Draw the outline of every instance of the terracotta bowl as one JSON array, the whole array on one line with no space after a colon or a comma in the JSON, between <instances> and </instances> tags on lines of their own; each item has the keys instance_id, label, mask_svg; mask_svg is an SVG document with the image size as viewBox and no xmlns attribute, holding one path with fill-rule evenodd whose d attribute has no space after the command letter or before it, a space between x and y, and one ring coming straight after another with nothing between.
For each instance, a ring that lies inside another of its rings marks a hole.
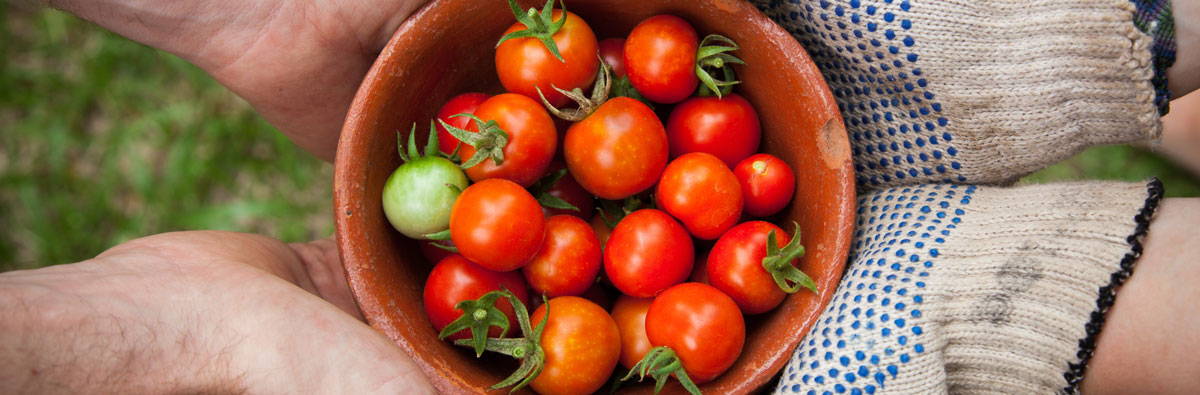
<instances>
[{"instance_id":1,"label":"terracotta bowl","mask_svg":"<svg viewBox=\"0 0 1200 395\"><path fill-rule=\"evenodd\" d=\"M353 294L370 325L395 341L415 361L440 391L450 393L481 392L507 375L513 367L500 360L478 360L466 351L438 340L422 309L422 286L432 265L420 255L417 244L392 230L381 209L381 192L386 178L399 164L394 134L414 124L426 125L442 103L456 94L468 91L500 92L493 62L494 42L514 20L504 0L436 0L412 16L397 31L363 81L346 119L337 156L334 197L337 241ZM641 19L660 13L676 14L691 22L701 34L720 33L732 38L743 47L737 54L750 65L736 70L743 83L738 89L758 110L763 126L763 150L791 163L799 178L795 202L774 221L781 224L799 222L807 252L800 267L816 279L820 293L802 292L791 296L775 311L750 318L744 352L731 370L701 388L710 393L742 393L759 389L773 380L830 299L843 272L852 233L855 194L849 144L837 106L816 66L793 37L743 0L569 0L567 8L585 18L600 38L625 36ZM646 392L650 389L643 384L626 390ZM538 1L521 1L523 7L540 6Z\"/></svg>"}]
</instances>

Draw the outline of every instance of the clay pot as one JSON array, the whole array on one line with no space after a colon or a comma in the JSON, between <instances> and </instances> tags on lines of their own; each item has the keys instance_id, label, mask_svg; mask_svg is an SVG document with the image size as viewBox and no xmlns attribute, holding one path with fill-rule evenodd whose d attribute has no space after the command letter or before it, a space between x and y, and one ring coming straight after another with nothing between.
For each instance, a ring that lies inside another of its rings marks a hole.
<instances>
[{"instance_id":1,"label":"clay pot","mask_svg":"<svg viewBox=\"0 0 1200 395\"><path fill-rule=\"evenodd\" d=\"M415 14L399 28L364 79L344 124L337 156L334 195L337 242L352 291L369 324L387 336L411 356L440 391L449 393L480 392L509 374L514 367L499 359L476 360L469 352L438 340L422 309L422 287L431 266L420 254L418 245L392 229L382 213L381 192L386 178L399 164L394 133L409 130L414 121L424 128L442 103L454 95L468 91L500 92L493 62L495 42L514 20L504 0L435 0ZM750 65L737 70L742 84L737 90L757 108L763 125L763 149L793 165L799 180L795 201L774 221L790 231L790 221L799 222L807 252L800 266L818 282L820 293L802 292L789 296L777 310L747 319L747 342L737 363L717 380L701 387L705 392L717 394L750 392L771 383L831 298L844 269L853 228L855 192L849 144L838 108L818 69L793 37L743 0L569 0L567 8L587 20L599 38L624 36L639 21L654 14L671 13L689 20L701 34L718 33L731 37L743 47L737 54ZM629 386L623 391L650 392L650 385ZM533 1L519 1L523 7L541 6Z\"/></svg>"}]
</instances>

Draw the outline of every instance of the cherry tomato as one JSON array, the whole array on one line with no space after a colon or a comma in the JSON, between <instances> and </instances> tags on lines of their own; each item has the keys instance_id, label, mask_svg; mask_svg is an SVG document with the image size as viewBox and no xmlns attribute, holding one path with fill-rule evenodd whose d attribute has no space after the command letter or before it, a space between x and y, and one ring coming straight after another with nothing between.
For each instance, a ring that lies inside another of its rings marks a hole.
<instances>
[{"instance_id":1,"label":"cherry tomato","mask_svg":"<svg viewBox=\"0 0 1200 395\"><path fill-rule=\"evenodd\" d=\"M675 103L683 100L694 93L700 79L695 75L695 64L699 42L697 34L693 27L683 19L672 15L658 15L646 19L639 23L627 37L624 50L625 67L632 84L642 95L655 102L664 103Z\"/></svg>"},{"instance_id":2,"label":"cherry tomato","mask_svg":"<svg viewBox=\"0 0 1200 395\"><path fill-rule=\"evenodd\" d=\"M652 187L658 179L666 165L669 151L665 130L655 113L643 103L627 97L617 97L607 101L588 117L570 127L565 137L564 157L571 173L583 188L603 199L620 200Z\"/></svg>"},{"instance_id":3,"label":"cherry tomato","mask_svg":"<svg viewBox=\"0 0 1200 395\"><path fill-rule=\"evenodd\" d=\"M738 358L743 348L745 337L745 323L736 303L715 287L698 283L683 283L670 288L654 299L646 315L646 330L648 339L653 346L666 346L674 350L690 378L698 384L713 380L730 367Z\"/></svg>"},{"instance_id":4,"label":"cherry tomato","mask_svg":"<svg viewBox=\"0 0 1200 395\"><path fill-rule=\"evenodd\" d=\"M498 77L507 91L521 94L540 101L537 91L538 87L553 106L561 106L569 102L567 98L552 88L553 86L569 91L576 88L586 88L593 80L598 70L597 41L592 30L584 20L573 13L567 11L566 22L552 37L563 59L559 60L536 38L521 38L505 40L496 48L495 61ZM505 35L527 29L523 23L515 23L505 31ZM556 22L562 18L562 11L555 9L552 18Z\"/></svg>"},{"instance_id":5,"label":"cherry tomato","mask_svg":"<svg viewBox=\"0 0 1200 395\"><path fill-rule=\"evenodd\" d=\"M583 188L568 171L565 175L552 185L545 193L558 198L576 207L579 210L561 209L543 207L544 214L548 217L555 215L572 215L585 220L591 219L595 212L594 197ZM554 161L550 166L548 172L549 173L565 168L565 164L559 161Z\"/></svg>"},{"instance_id":6,"label":"cherry tomato","mask_svg":"<svg viewBox=\"0 0 1200 395\"><path fill-rule=\"evenodd\" d=\"M748 315L762 313L773 309L781 303L786 295L775 283L771 276L763 266L763 260L766 256L768 234L773 230L776 235L777 245L781 247L787 244L792 237L777 225L762 221L750 221L738 225L726 232L715 244L708 258L706 271L711 285L721 290L737 303L743 312Z\"/></svg>"},{"instance_id":7,"label":"cherry tomato","mask_svg":"<svg viewBox=\"0 0 1200 395\"><path fill-rule=\"evenodd\" d=\"M785 162L777 157L767 154L757 154L744 159L734 167L734 173L740 183L745 203L745 210L747 214L757 217L769 216L778 212L788 205L792 200L794 194L796 178L790 166Z\"/></svg>"},{"instance_id":8,"label":"cherry tomato","mask_svg":"<svg viewBox=\"0 0 1200 395\"><path fill-rule=\"evenodd\" d=\"M459 197L452 210L450 223L451 239L462 255L484 267L496 271L509 271L517 269L528 263L538 251L543 241L545 221L539 204L524 188L510 181L502 179L488 179L469 186Z\"/></svg>"},{"instance_id":9,"label":"cherry tomato","mask_svg":"<svg viewBox=\"0 0 1200 395\"><path fill-rule=\"evenodd\" d=\"M715 239L735 224L740 217L743 206L740 186L736 177L718 158L710 154L697 152L684 155L669 163L655 193L658 206L680 220L693 236L708 240Z\"/></svg>"},{"instance_id":10,"label":"cherry tomato","mask_svg":"<svg viewBox=\"0 0 1200 395\"><path fill-rule=\"evenodd\" d=\"M638 298L622 295L616 301L611 311L612 318L616 321L619 330L622 343L620 361L625 368L630 369L639 362L652 347L647 337L645 326L646 314L653 299L647 298Z\"/></svg>"},{"instance_id":11,"label":"cherry tomato","mask_svg":"<svg viewBox=\"0 0 1200 395\"><path fill-rule=\"evenodd\" d=\"M489 98L486 94L474 92L469 92L458 95L446 102L437 113L437 118L457 128L465 129L471 122L469 117L450 117L460 113L473 114L482 102ZM452 135L439 123L436 126L438 131L439 147L441 152L448 155L453 153L454 149L460 144L459 140Z\"/></svg>"},{"instance_id":12,"label":"cherry tomato","mask_svg":"<svg viewBox=\"0 0 1200 395\"><path fill-rule=\"evenodd\" d=\"M467 175L473 181L477 182L485 179L496 178L507 179L527 187L537 181L546 171L555 153L557 144L557 131L549 114L541 104L527 97L510 93L493 96L479 105L474 115L486 122L493 119L509 138L503 149L503 163L499 165L490 158L465 170ZM460 150L460 155L465 161L473 156L477 151L475 147L464 144ZM478 133L477 122L471 122L465 130Z\"/></svg>"},{"instance_id":13,"label":"cherry tomato","mask_svg":"<svg viewBox=\"0 0 1200 395\"><path fill-rule=\"evenodd\" d=\"M621 351L621 340L617 325L612 318L603 308L583 298L571 296L549 299L549 314L540 342L545 354L544 370L529 384L539 394L583 394L592 393L604 386L616 365ZM546 315L546 306L540 306L531 316L531 325L537 325Z\"/></svg>"},{"instance_id":14,"label":"cherry tomato","mask_svg":"<svg viewBox=\"0 0 1200 395\"><path fill-rule=\"evenodd\" d=\"M549 218L545 225L545 239L540 250L530 263L522 269L526 279L535 293L544 294L549 297L582 295L594 284L601 265L601 250L599 242L589 224L578 217L567 215L557 215Z\"/></svg>"},{"instance_id":15,"label":"cherry tomato","mask_svg":"<svg viewBox=\"0 0 1200 395\"><path fill-rule=\"evenodd\" d=\"M603 60L611 69L612 74L614 78L618 78L626 76L624 57L624 51L625 39L621 38L609 38L600 41L598 45L599 54Z\"/></svg>"},{"instance_id":16,"label":"cherry tomato","mask_svg":"<svg viewBox=\"0 0 1200 395\"><path fill-rule=\"evenodd\" d=\"M424 307L427 314L436 331L440 331L447 325L461 316L463 312L455 307L459 302L477 299L487 293L504 288L509 290L522 302L528 301L525 280L516 272L497 272L488 270L468 260L460 255L454 254L436 264L426 281L423 293ZM506 314L510 323L509 336L520 335L513 307L506 298L499 298L496 303L496 307ZM463 330L449 336L450 340L470 338L470 330ZM500 328L492 327L489 331L489 336L500 336Z\"/></svg>"},{"instance_id":17,"label":"cherry tomato","mask_svg":"<svg viewBox=\"0 0 1200 395\"><path fill-rule=\"evenodd\" d=\"M419 246L421 253L429 262L434 263L438 262L447 257L455 254L445 249L436 247L432 244L438 243L452 247L452 243L448 241L442 241L424 240L419 242Z\"/></svg>"},{"instance_id":18,"label":"cherry tomato","mask_svg":"<svg viewBox=\"0 0 1200 395\"><path fill-rule=\"evenodd\" d=\"M681 225L664 212L653 209L642 209L634 212L624 217L613 230L604 250L605 273L615 287L627 295L644 298L652 297L671 286L685 280L691 272L694 255L692 239Z\"/></svg>"},{"instance_id":19,"label":"cherry tomato","mask_svg":"<svg viewBox=\"0 0 1200 395\"><path fill-rule=\"evenodd\" d=\"M712 154L720 159L731 168L757 151L761 137L760 124L757 114L749 102L739 95L730 93L721 98L713 97L695 97L678 104L672 111L667 124L667 128L672 158L691 152L704 152Z\"/></svg>"}]
</instances>

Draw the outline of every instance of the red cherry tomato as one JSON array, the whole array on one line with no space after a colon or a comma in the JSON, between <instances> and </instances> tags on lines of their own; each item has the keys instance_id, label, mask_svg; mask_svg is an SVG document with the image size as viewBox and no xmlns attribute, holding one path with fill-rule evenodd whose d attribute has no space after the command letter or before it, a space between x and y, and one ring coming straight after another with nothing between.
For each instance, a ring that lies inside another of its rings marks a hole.
<instances>
[{"instance_id":1,"label":"red cherry tomato","mask_svg":"<svg viewBox=\"0 0 1200 395\"><path fill-rule=\"evenodd\" d=\"M458 198L451 211L450 229L452 241L463 256L493 271L509 271L517 269L528 263L539 250L543 241L545 221L539 204L524 188L510 181L502 179L488 179L469 186Z\"/></svg>"},{"instance_id":2,"label":"red cherry tomato","mask_svg":"<svg viewBox=\"0 0 1200 395\"><path fill-rule=\"evenodd\" d=\"M646 317L646 332L652 346L668 346L676 353L689 377L698 384L713 380L730 367L738 358L743 348L745 337L745 323L736 303L715 287L699 283L683 283L670 288L653 300Z\"/></svg>"},{"instance_id":3,"label":"red cherry tomato","mask_svg":"<svg viewBox=\"0 0 1200 395\"><path fill-rule=\"evenodd\" d=\"M448 241L442 241L424 240L419 242L419 247L422 254L429 262L434 263L439 262L443 259L454 254L454 253L442 248L435 247L433 244L438 243L449 246L453 245Z\"/></svg>"},{"instance_id":4,"label":"red cherry tomato","mask_svg":"<svg viewBox=\"0 0 1200 395\"><path fill-rule=\"evenodd\" d=\"M618 327L610 315L598 305L580 297L566 296L548 300L549 314L540 342L545 354L544 370L529 384L539 394L586 394L595 392L604 386L616 365L621 351L621 341ZM546 315L546 306L542 305L531 316L531 325L537 325Z\"/></svg>"},{"instance_id":5,"label":"red cherry tomato","mask_svg":"<svg viewBox=\"0 0 1200 395\"><path fill-rule=\"evenodd\" d=\"M653 209L642 209L625 216L612 231L604 251L604 261L605 273L614 286L627 295L644 298L652 297L671 286L685 280L691 272L694 254L692 239L681 225L664 212Z\"/></svg>"},{"instance_id":6,"label":"red cherry tomato","mask_svg":"<svg viewBox=\"0 0 1200 395\"><path fill-rule=\"evenodd\" d=\"M719 289L735 301L744 313L748 315L762 313L773 309L781 303L786 295L775 283L771 276L763 266L763 260L766 256L768 235L771 231L775 232L778 247L786 246L792 237L778 226L764 221L750 221L738 225L726 232L715 244L707 260L707 274L710 284Z\"/></svg>"},{"instance_id":7,"label":"red cherry tomato","mask_svg":"<svg viewBox=\"0 0 1200 395\"><path fill-rule=\"evenodd\" d=\"M695 97L678 104L672 111L667 124L667 128L672 158L691 152L704 152L712 154L720 159L730 168L736 166L738 162L757 152L761 136L759 119L754 109L747 100L736 94L727 94L723 98L711 97Z\"/></svg>"},{"instance_id":8,"label":"red cherry tomato","mask_svg":"<svg viewBox=\"0 0 1200 395\"><path fill-rule=\"evenodd\" d=\"M568 102L567 98L552 88L553 86L569 91L576 88L586 88L593 80L598 70L597 43L594 33L585 21L573 13L567 12L566 22L552 37L563 59L559 60L537 38L521 38L506 40L496 48L495 61L498 77L507 91L521 94L540 101L537 91L538 87L552 105L561 106ZM505 35L527 28L521 23L515 23L505 31ZM555 9L552 18L556 22L562 18L562 11Z\"/></svg>"},{"instance_id":9,"label":"red cherry tomato","mask_svg":"<svg viewBox=\"0 0 1200 395\"><path fill-rule=\"evenodd\" d=\"M590 225L578 217L567 215L558 215L549 218L546 222L545 229L546 236L541 249L529 264L522 269L526 279L536 294L544 294L549 297L582 295L594 284L601 265L601 247Z\"/></svg>"},{"instance_id":10,"label":"red cherry tomato","mask_svg":"<svg viewBox=\"0 0 1200 395\"><path fill-rule=\"evenodd\" d=\"M717 158L710 154L697 152L683 155L670 163L664 172L656 192L658 206L680 220L693 236L708 240L715 239L735 224L740 217L743 206L740 186L734 174Z\"/></svg>"},{"instance_id":11,"label":"red cherry tomato","mask_svg":"<svg viewBox=\"0 0 1200 395\"><path fill-rule=\"evenodd\" d=\"M742 190L745 202L745 210L750 216L761 217L768 216L778 212L788 205L792 200L795 189L796 178L790 166L779 158L768 154L756 154L741 161L734 169L734 173L738 180Z\"/></svg>"},{"instance_id":12,"label":"red cherry tomato","mask_svg":"<svg viewBox=\"0 0 1200 395\"><path fill-rule=\"evenodd\" d=\"M450 117L460 113L473 114L480 104L488 98L486 94L474 92L469 92L458 95L451 99L443 105L436 115L438 119L460 129L465 129L471 122L470 117ZM438 133L438 139L439 147L441 152L448 155L452 153L456 147L460 144L459 140L452 135L439 123L436 126Z\"/></svg>"},{"instance_id":13,"label":"red cherry tomato","mask_svg":"<svg viewBox=\"0 0 1200 395\"><path fill-rule=\"evenodd\" d=\"M463 312L455 307L459 302L477 299L487 293L504 288L509 290L522 302L528 302L525 280L516 272L496 272L488 270L456 254L443 259L435 265L425 283L423 294L424 308L435 329L440 332L445 326L461 316ZM507 316L510 323L509 336L520 335L513 307L506 298L498 298L495 306ZM462 330L450 336L450 340L470 338L470 330ZM494 327L489 330L489 336L500 336L499 328Z\"/></svg>"},{"instance_id":14,"label":"red cherry tomato","mask_svg":"<svg viewBox=\"0 0 1200 395\"><path fill-rule=\"evenodd\" d=\"M617 97L607 101L588 117L570 127L565 137L564 156L570 172L584 189L603 199L620 200L650 188L657 182L667 162L669 150L665 130L655 113L643 103L627 97Z\"/></svg>"},{"instance_id":15,"label":"red cherry tomato","mask_svg":"<svg viewBox=\"0 0 1200 395\"><path fill-rule=\"evenodd\" d=\"M683 100L694 93L700 80L695 74L695 64L699 42L697 34L693 27L683 19L672 15L658 15L646 19L639 23L627 37L624 50L625 67L632 84L642 95L652 101L662 103L675 103Z\"/></svg>"},{"instance_id":16,"label":"red cherry tomato","mask_svg":"<svg viewBox=\"0 0 1200 395\"><path fill-rule=\"evenodd\" d=\"M525 96L509 93L494 96L483 102L475 111L475 116L485 121L494 120L508 134L508 141L503 150L504 160L499 166L491 158L465 170L467 175L474 182L491 178L501 178L510 180L527 187L537 181L546 171L556 151L558 137L554 122L541 104ZM464 161L476 154L476 148L465 144L461 147L460 154ZM471 122L465 130L478 132L477 122Z\"/></svg>"},{"instance_id":17,"label":"red cherry tomato","mask_svg":"<svg viewBox=\"0 0 1200 395\"><path fill-rule=\"evenodd\" d=\"M603 60L611 69L612 74L614 78L619 78L626 75L624 59L624 51L625 39L621 38L609 38L600 41L598 45L599 54Z\"/></svg>"},{"instance_id":18,"label":"red cherry tomato","mask_svg":"<svg viewBox=\"0 0 1200 395\"><path fill-rule=\"evenodd\" d=\"M572 215L580 218L586 221L592 218L595 212L594 197L583 188L568 171L565 175L552 185L545 193L558 198L576 207L578 210L562 209L542 207L547 218L554 215ZM549 166L548 174L565 168L565 164L560 161L555 161Z\"/></svg>"},{"instance_id":19,"label":"red cherry tomato","mask_svg":"<svg viewBox=\"0 0 1200 395\"><path fill-rule=\"evenodd\" d=\"M620 362L625 368L630 369L639 362L652 347L647 336L645 326L646 315L653 299L647 298L637 298L623 295L618 298L611 311L612 318L616 321L620 334L622 344L621 349Z\"/></svg>"}]
</instances>

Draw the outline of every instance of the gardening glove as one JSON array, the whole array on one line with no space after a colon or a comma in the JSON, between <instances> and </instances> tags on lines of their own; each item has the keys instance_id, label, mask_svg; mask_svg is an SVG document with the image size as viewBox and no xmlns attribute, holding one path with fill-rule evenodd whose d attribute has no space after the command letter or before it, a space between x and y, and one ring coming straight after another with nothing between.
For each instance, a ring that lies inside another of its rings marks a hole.
<instances>
[{"instance_id":1,"label":"gardening glove","mask_svg":"<svg viewBox=\"0 0 1200 395\"><path fill-rule=\"evenodd\" d=\"M983 0L932 1L910 0L755 0L756 5L798 39L822 71L838 103L851 139L859 189L936 182L973 183L1006 183L1070 156L1088 146L1155 139L1160 135L1159 114L1167 105L1165 71L1174 59L1173 26L1167 0L1103 0L1039 0L1017 1Z\"/></svg>"},{"instance_id":2,"label":"gardening glove","mask_svg":"<svg viewBox=\"0 0 1200 395\"><path fill-rule=\"evenodd\" d=\"M857 232L846 274L830 304L794 354L775 390L801 393L1072 392L1081 380L1106 312L1141 251L1140 241L1161 195L1161 184L1091 183L1007 188L929 183L989 184L1009 182L1092 145L1151 140L1159 136L1158 115L1167 108L1165 72L1171 61L1171 19L1165 1L978 1L918 2L907 0L790 1L756 1L766 14L795 34L822 70L846 121L861 192Z\"/></svg>"},{"instance_id":3,"label":"gardening glove","mask_svg":"<svg viewBox=\"0 0 1200 395\"><path fill-rule=\"evenodd\" d=\"M1098 182L1027 186L1012 188L942 184L929 184L883 189L859 197L857 227L847 270L831 302L799 346L783 373L776 390L785 393L1032 393L1071 392L1080 382L1116 290L1129 275L1141 251L1140 243L1163 191L1156 179L1147 183Z\"/></svg>"}]
</instances>

